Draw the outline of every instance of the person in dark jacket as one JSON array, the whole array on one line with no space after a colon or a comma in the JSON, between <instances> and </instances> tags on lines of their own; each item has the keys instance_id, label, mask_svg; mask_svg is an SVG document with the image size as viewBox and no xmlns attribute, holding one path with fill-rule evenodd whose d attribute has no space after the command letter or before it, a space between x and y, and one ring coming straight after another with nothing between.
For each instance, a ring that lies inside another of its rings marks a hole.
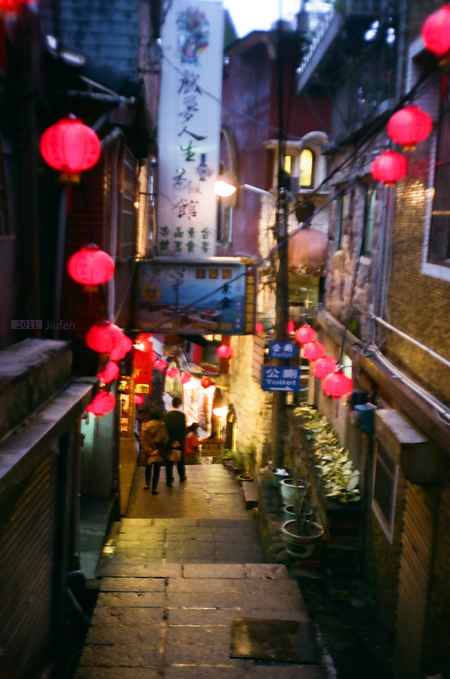
<instances>
[{"instance_id":1,"label":"person in dark jacket","mask_svg":"<svg viewBox=\"0 0 450 679\"><path fill-rule=\"evenodd\" d=\"M169 439L168 451L166 455L166 483L168 487L172 486L174 481L173 470L173 464L176 463L179 476L181 482L186 481L186 477L184 457L184 441L186 433L186 421L184 413L179 410L182 403L182 399L176 396L172 400L172 409L165 414L164 421L168 431Z\"/></svg>"},{"instance_id":2,"label":"person in dark jacket","mask_svg":"<svg viewBox=\"0 0 450 679\"><path fill-rule=\"evenodd\" d=\"M148 411L148 421L142 424L140 436L141 450L141 459L140 464L145 466L145 484L144 489L148 489L152 478L152 495L158 494L157 488L159 480L161 464L163 463L169 440L167 429L165 424L161 419L159 410L153 408Z\"/></svg>"}]
</instances>

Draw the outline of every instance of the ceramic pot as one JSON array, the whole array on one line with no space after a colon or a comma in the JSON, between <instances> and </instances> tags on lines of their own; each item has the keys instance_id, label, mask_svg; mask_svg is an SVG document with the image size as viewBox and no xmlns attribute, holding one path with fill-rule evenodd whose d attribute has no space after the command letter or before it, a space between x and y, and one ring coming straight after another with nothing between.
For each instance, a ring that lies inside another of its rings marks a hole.
<instances>
[{"instance_id":1,"label":"ceramic pot","mask_svg":"<svg viewBox=\"0 0 450 679\"><path fill-rule=\"evenodd\" d=\"M308 559L314 556L318 545L324 533L324 529L318 522L309 522L304 525L308 528L308 533L299 534L296 520L289 520L284 523L281 528L283 535L286 549L289 555L297 559Z\"/></svg>"},{"instance_id":2,"label":"ceramic pot","mask_svg":"<svg viewBox=\"0 0 450 679\"><path fill-rule=\"evenodd\" d=\"M283 468L276 468L271 470L273 485L278 488L280 488L281 481L291 477L290 470Z\"/></svg>"},{"instance_id":3,"label":"ceramic pot","mask_svg":"<svg viewBox=\"0 0 450 679\"><path fill-rule=\"evenodd\" d=\"M295 508L292 504L288 506L284 506L284 513L285 519L286 521L293 520L297 517L296 516Z\"/></svg>"},{"instance_id":4,"label":"ceramic pot","mask_svg":"<svg viewBox=\"0 0 450 679\"><path fill-rule=\"evenodd\" d=\"M305 495L306 489L306 484L302 481L296 481L295 479L289 478L288 479L284 478L281 482L280 487L282 499L285 506L293 505L295 506L296 502Z\"/></svg>"}]
</instances>

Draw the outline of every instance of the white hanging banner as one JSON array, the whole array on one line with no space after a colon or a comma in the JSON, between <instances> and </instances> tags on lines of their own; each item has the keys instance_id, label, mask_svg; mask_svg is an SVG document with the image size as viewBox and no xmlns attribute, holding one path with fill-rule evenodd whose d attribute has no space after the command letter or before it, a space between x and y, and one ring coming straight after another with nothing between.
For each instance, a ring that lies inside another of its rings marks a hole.
<instances>
[{"instance_id":1,"label":"white hanging banner","mask_svg":"<svg viewBox=\"0 0 450 679\"><path fill-rule=\"evenodd\" d=\"M188 259L207 259L215 254L217 202L214 186L218 173L220 136L224 17L222 2L207 0L196 2L173 0L165 21L161 37L163 53L159 119L159 175L158 200L157 251L159 255Z\"/></svg>"}]
</instances>

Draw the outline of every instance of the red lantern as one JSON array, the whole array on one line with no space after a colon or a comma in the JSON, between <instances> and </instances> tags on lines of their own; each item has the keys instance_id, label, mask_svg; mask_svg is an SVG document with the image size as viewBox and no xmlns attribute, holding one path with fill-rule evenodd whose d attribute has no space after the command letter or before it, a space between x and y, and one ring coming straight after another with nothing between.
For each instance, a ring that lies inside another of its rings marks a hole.
<instances>
[{"instance_id":1,"label":"red lantern","mask_svg":"<svg viewBox=\"0 0 450 679\"><path fill-rule=\"evenodd\" d=\"M140 394L136 394L134 397L134 403L137 405L141 405L144 401L144 397Z\"/></svg>"},{"instance_id":2,"label":"red lantern","mask_svg":"<svg viewBox=\"0 0 450 679\"><path fill-rule=\"evenodd\" d=\"M418 143L423 141L430 135L432 128L432 121L430 116L418 107L412 105L404 108L396 112L390 119L387 128L387 132L391 139L399 144L409 147L413 147Z\"/></svg>"},{"instance_id":3,"label":"red lantern","mask_svg":"<svg viewBox=\"0 0 450 679\"><path fill-rule=\"evenodd\" d=\"M115 406L116 401L114 395L109 392L105 391L100 391L95 397L91 403L87 406L86 411L88 412L92 412L95 416L100 417L113 410Z\"/></svg>"},{"instance_id":4,"label":"red lantern","mask_svg":"<svg viewBox=\"0 0 450 679\"><path fill-rule=\"evenodd\" d=\"M255 325L255 330L256 334L259 334L263 332L264 330L264 326L261 322L257 322Z\"/></svg>"},{"instance_id":5,"label":"red lantern","mask_svg":"<svg viewBox=\"0 0 450 679\"><path fill-rule=\"evenodd\" d=\"M179 374L179 372L177 368L173 366L167 370L167 376L173 379L175 379Z\"/></svg>"},{"instance_id":6,"label":"red lantern","mask_svg":"<svg viewBox=\"0 0 450 679\"><path fill-rule=\"evenodd\" d=\"M311 326L307 325L302 325L295 333L295 338L298 343L306 344L311 342L316 339L317 333Z\"/></svg>"},{"instance_id":7,"label":"red lantern","mask_svg":"<svg viewBox=\"0 0 450 679\"><path fill-rule=\"evenodd\" d=\"M91 168L96 164L101 154L101 147L99 139L94 131L80 120L71 115L48 128L42 135L40 143L40 151L45 161L52 167L62 173L62 178L68 181L79 181L80 172Z\"/></svg>"},{"instance_id":8,"label":"red lantern","mask_svg":"<svg viewBox=\"0 0 450 679\"><path fill-rule=\"evenodd\" d=\"M152 351L152 359L153 365L159 358L158 354L154 351Z\"/></svg>"},{"instance_id":9,"label":"red lantern","mask_svg":"<svg viewBox=\"0 0 450 679\"><path fill-rule=\"evenodd\" d=\"M427 49L437 55L442 56L450 50L450 4L445 4L438 10L430 15L424 22L421 33L423 41Z\"/></svg>"},{"instance_id":10,"label":"red lantern","mask_svg":"<svg viewBox=\"0 0 450 679\"><path fill-rule=\"evenodd\" d=\"M168 364L165 360L161 359L159 359L155 361L154 365L155 369L160 370L164 370L166 369Z\"/></svg>"},{"instance_id":11,"label":"red lantern","mask_svg":"<svg viewBox=\"0 0 450 679\"><path fill-rule=\"evenodd\" d=\"M122 342L123 334L119 327L106 320L98 322L91 327L88 332L86 338L86 344L92 349L97 352L111 354L113 348Z\"/></svg>"},{"instance_id":12,"label":"red lantern","mask_svg":"<svg viewBox=\"0 0 450 679\"><path fill-rule=\"evenodd\" d=\"M209 388L209 387L213 386L213 382L211 378L209 377L204 377L201 381L201 386L205 389Z\"/></svg>"},{"instance_id":13,"label":"red lantern","mask_svg":"<svg viewBox=\"0 0 450 679\"><path fill-rule=\"evenodd\" d=\"M295 329L295 326L293 321L291 320L289 320L287 326L287 334L293 334Z\"/></svg>"},{"instance_id":14,"label":"red lantern","mask_svg":"<svg viewBox=\"0 0 450 679\"><path fill-rule=\"evenodd\" d=\"M323 392L325 393L333 398L340 398L348 395L352 392L353 386L352 380L339 371L337 371L325 377L322 383Z\"/></svg>"},{"instance_id":15,"label":"red lantern","mask_svg":"<svg viewBox=\"0 0 450 679\"><path fill-rule=\"evenodd\" d=\"M324 356L325 352L325 346L321 343L317 341L314 341L304 345L302 354L304 358L308 360L315 361Z\"/></svg>"},{"instance_id":16,"label":"red lantern","mask_svg":"<svg viewBox=\"0 0 450 679\"><path fill-rule=\"evenodd\" d=\"M392 184L400 180L406 175L407 169L407 161L405 157L398 153L393 151L385 151L372 162L371 172L374 178L386 184Z\"/></svg>"},{"instance_id":17,"label":"red lantern","mask_svg":"<svg viewBox=\"0 0 450 679\"><path fill-rule=\"evenodd\" d=\"M226 344L222 344L218 347L217 352L218 356L223 359L230 358L232 357L233 353L233 348Z\"/></svg>"},{"instance_id":18,"label":"red lantern","mask_svg":"<svg viewBox=\"0 0 450 679\"><path fill-rule=\"evenodd\" d=\"M189 373L184 373L181 378L181 382L183 385L186 384L191 381L192 377Z\"/></svg>"},{"instance_id":19,"label":"red lantern","mask_svg":"<svg viewBox=\"0 0 450 679\"><path fill-rule=\"evenodd\" d=\"M324 378L328 375L334 372L337 366L337 361L327 356L323 356L317 360L314 364L313 369L313 373L316 377L320 378Z\"/></svg>"},{"instance_id":20,"label":"red lantern","mask_svg":"<svg viewBox=\"0 0 450 679\"><path fill-rule=\"evenodd\" d=\"M22 5L27 4L32 0L0 0L0 16L4 16L9 14L17 16L19 12Z\"/></svg>"},{"instance_id":21,"label":"red lantern","mask_svg":"<svg viewBox=\"0 0 450 679\"><path fill-rule=\"evenodd\" d=\"M100 379L103 384L108 384L115 380L118 376L120 371L119 372L119 367L114 361L109 361L103 371L97 373L97 377Z\"/></svg>"},{"instance_id":22,"label":"red lantern","mask_svg":"<svg viewBox=\"0 0 450 679\"><path fill-rule=\"evenodd\" d=\"M85 286L94 287L105 283L110 280L114 273L114 261L107 253L103 251L94 243L90 243L77 252L69 259L68 266L69 275L77 282Z\"/></svg>"},{"instance_id":23,"label":"red lantern","mask_svg":"<svg viewBox=\"0 0 450 679\"><path fill-rule=\"evenodd\" d=\"M112 348L110 354L110 359L115 361L122 360L125 356L133 347L132 340L121 331L116 344Z\"/></svg>"}]
</instances>

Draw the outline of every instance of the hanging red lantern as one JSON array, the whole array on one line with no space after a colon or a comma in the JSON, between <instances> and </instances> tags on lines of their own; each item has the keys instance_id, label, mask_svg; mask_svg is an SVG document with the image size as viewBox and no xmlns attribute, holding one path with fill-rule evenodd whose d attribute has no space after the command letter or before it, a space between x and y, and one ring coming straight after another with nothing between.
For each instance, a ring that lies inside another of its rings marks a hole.
<instances>
[{"instance_id":1,"label":"hanging red lantern","mask_svg":"<svg viewBox=\"0 0 450 679\"><path fill-rule=\"evenodd\" d=\"M222 344L218 347L217 352L218 356L223 359L231 358L233 354L233 350L232 347L226 344Z\"/></svg>"},{"instance_id":2,"label":"hanging red lantern","mask_svg":"<svg viewBox=\"0 0 450 679\"><path fill-rule=\"evenodd\" d=\"M105 385L110 383L116 379L119 375L119 367L114 361L109 361L105 367L101 372L97 373L97 376L101 381Z\"/></svg>"},{"instance_id":3,"label":"hanging red lantern","mask_svg":"<svg viewBox=\"0 0 450 679\"><path fill-rule=\"evenodd\" d=\"M152 359L153 365L159 358L158 354L154 351L152 351Z\"/></svg>"},{"instance_id":4,"label":"hanging red lantern","mask_svg":"<svg viewBox=\"0 0 450 679\"><path fill-rule=\"evenodd\" d=\"M344 375L340 370L325 377L322 383L323 392L333 398L340 398L349 395L353 389L353 383L351 379Z\"/></svg>"},{"instance_id":5,"label":"hanging red lantern","mask_svg":"<svg viewBox=\"0 0 450 679\"><path fill-rule=\"evenodd\" d=\"M390 138L397 143L410 148L423 141L428 137L432 129L432 121L431 117L417 106L412 105L404 108L396 112L390 119L387 126L387 132Z\"/></svg>"},{"instance_id":6,"label":"hanging red lantern","mask_svg":"<svg viewBox=\"0 0 450 679\"><path fill-rule=\"evenodd\" d=\"M86 407L86 412L92 412L96 417L100 417L113 410L115 406L116 399L115 399L114 395L109 392L105 391L100 391L95 397L91 403Z\"/></svg>"},{"instance_id":7,"label":"hanging red lantern","mask_svg":"<svg viewBox=\"0 0 450 679\"><path fill-rule=\"evenodd\" d=\"M94 243L90 243L77 252L69 259L68 266L69 275L77 282L89 288L95 288L99 285L103 284L110 280L114 273L114 261L107 253L103 251Z\"/></svg>"},{"instance_id":8,"label":"hanging red lantern","mask_svg":"<svg viewBox=\"0 0 450 679\"><path fill-rule=\"evenodd\" d=\"M79 181L81 171L94 167L101 155L101 145L96 133L74 116L70 115L50 127L43 133L40 143L40 151L45 161L53 168L60 171L62 179L68 181Z\"/></svg>"},{"instance_id":9,"label":"hanging red lantern","mask_svg":"<svg viewBox=\"0 0 450 679\"><path fill-rule=\"evenodd\" d=\"M181 377L181 384L186 384L191 381L192 377L189 373L184 373Z\"/></svg>"},{"instance_id":10,"label":"hanging red lantern","mask_svg":"<svg viewBox=\"0 0 450 679\"><path fill-rule=\"evenodd\" d=\"M140 394L135 394L134 399L135 406L136 405L141 405L144 401L144 397Z\"/></svg>"},{"instance_id":11,"label":"hanging red lantern","mask_svg":"<svg viewBox=\"0 0 450 679\"><path fill-rule=\"evenodd\" d=\"M155 369L160 370L164 370L166 369L168 364L165 360L161 359L159 359L155 361L154 365Z\"/></svg>"},{"instance_id":12,"label":"hanging red lantern","mask_svg":"<svg viewBox=\"0 0 450 679\"><path fill-rule=\"evenodd\" d=\"M440 9L428 16L423 25L421 33L424 44L428 50L439 56L445 55L450 49L450 4L445 4Z\"/></svg>"},{"instance_id":13,"label":"hanging red lantern","mask_svg":"<svg viewBox=\"0 0 450 679\"><path fill-rule=\"evenodd\" d=\"M133 344L131 339L127 336L120 329L120 336L117 337L117 342L112 348L110 354L110 359L115 361L123 359L129 351L133 348Z\"/></svg>"},{"instance_id":14,"label":"hanging red lantern","mask_svg":"<svg viewBox=\"0 0 450 679\"><path fill-rule=\"evenodd\" d=\"M123 333L119 327L109 321L105 320L103 321L99 321L90 328L86 336L86 344L93 350L97 352L110 354L113 348L122 342Z\"/></svg>"},{"instance_id":15,"label":"hanging red lantern","mask_svg":"<svg viewBox=\"0 0 450 679\"><path fill-rule=\"evenodd\" d=\"M393 151L385 151L372 162L371 173L375 179L386 184L393 184L401 179L406 175L407 169L407 161L405 157L398 153Z\"/></svg>"},{"instance_id":16,"label":"hanging red lantern","mask_svg":"<svg viewBox=\"0 0 450 679\"><path fill-rule=\"evenodd\" d=\"M287 334L293 334L295 330L295 326L293 321L291 320L289 320L287 326Z\"/></svg>"},{"instance_id":17,"label":"hanging red lantern","mask_svg":"<svg viewBox=\"0 0 450 679\"><path fill-rule=\"evenodd\" d=\"M262 333L264 330L264 326L261 322L257 322L255 325L255 333L258 334Z\"/></svg>"},{"instance_id":18,"label":"hanging red lantern","mask_svg":"<svg viewBox=\"0 0 450 679\"><path fill-rule=\"evenodd\" d=\"M20 10L22 5L27 4L33 0L0 0L0 16L6 16L10 15L17 16Z\"/></svg>"},{"instance_id":19,"label":"hanging red lantern","mask_svg":"<svg viewBox=\"0 0 450 679\"><path fill-rule=\"evenodd\" d=\"M325 352L325 346L321 343L317 341L313 341L304 345L302 354L304 358L308 360L315 361L324 356Z\"/></svg>"},{"instance_id":20,"label":"hanging red lantern","mask_svg":"<svg viewBox=\"0 0 450 679\"><path fill-rule=\"evenodd\" d=\"M201 381L201 386L205 389L209 388L209 387L213 386L213 382L211 378L209 377L204 377Z\"/></svg>"},{"instance_id":21,"label":"hanging red lantern","mask_svg":"<svg viewBox=\"0 0 450 679\"><path fill-rule=\"evenodd\" d=\"M311 342L317 338L317 332L310 326L306 324L297 329L294 336L298 343L306 344Z\"/></svg>"},{"instance_id":22,"label":"hanging red lantern","mask_svg":"<svg viewBox=\"0 0 450 679\"><path fill-rule=\"evenodd\" d=\"M175 379L179 374L179 372L177 368L173 366L171 366L167 371L167 376L173 379Z\"/></svg>"},{"instance_id":23,"label":"hanging red lantern","mask_svg":"<svg viewBox=\"0 0 450 679\"><path fill-rule=\"evenodd\" d=\"M313 373L316 377L320 378L324 378L328 375L334 372L337 366L337 361L327 356L323 356L316 361L313 366Z\"/></svg>"}]
</instances>

